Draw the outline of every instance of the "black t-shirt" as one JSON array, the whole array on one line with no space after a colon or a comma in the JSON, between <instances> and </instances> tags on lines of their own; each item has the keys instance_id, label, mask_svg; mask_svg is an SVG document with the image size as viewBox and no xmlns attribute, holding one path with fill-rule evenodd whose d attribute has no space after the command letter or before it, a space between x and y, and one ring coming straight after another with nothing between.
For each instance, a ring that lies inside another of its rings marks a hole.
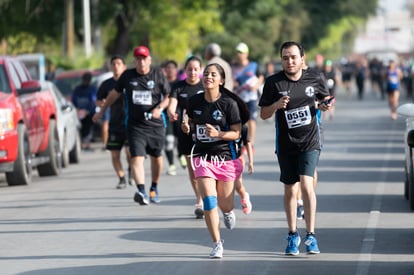
<instances>
[{"instance_id":1,"label":"black t-shirt","mask_svg":"<svg viewBox=\"0 0 414 275\"><path fill-rule=\"evenodd\" d=\"M187 106L188 116L191 118L194 125L193 133L195 138L194 156L200 156L209 160L232 160L237 159L237 150L236 141L227 141L220 139L207 137L205 134L205 124L208 123L212 125L220 131L226 131L230 130L230 126L241 122L238 105L236 101L226 94L222 93L220 98L214 102L209 102L204 99L204 95L202 92L201 94L197 94L189 98Z\"/></svg>"},{"instance_id":2,"label":"black t-shirt","mask_svg":"<svg viewBox=\"0 0 414 275\"><path fill-rule=\"evenodd\" d=\"M281 154L304 152L319 149L321 149L319 126L316 118L315 99L320 100L329 95L324 79L320 75L311 71L303 70L301 78L297 81L289 80L286 76L283 71L268 77L265 82L262 95L259 102L259 106L268 106L279 100L282 96L287 95L291 97L286 109L276 111L276 120L275 124L276 130L276 153Z\"/></svg>"},{"instance_id":3,"label":"black t-shirt","mask_svg":"<svg viewBox=\"0 0 414 275\"><path fill-rule=\"evenodd\" d=\"M124 95L122 94L110 107L110 111L109 130L112 131L125 131L125 104ZM97 93L97 99L100 100L106 99L109 93L115 86L117 81L113 77L104 81L100 86Z\"/></svg>"},{"instance_id":4,"label":"black t-shirt","mask_svg":"<svg viewBox=\"0 0 414 275\"><path fill-rule=\"evenodd\" d=\"M188 99L194 95L204 92L203 87L203 85L201 81L197 84L193 85L188 84L185 80L180 80L182 81L175 82L173 86L172 84L172 89L169 97L177 99L177 108L176 112L179 116L178 117L178 123L181 123L182 119L182 111L187 108L187 105Z\"/></svg>"},{"instance_id":5,"label":"black t-shirt","mask_svg":"<svg viewBox=\"0 0 414 275\"><path fill-rule=\"evenodd\" d=\"M150 112L160 104L164 97L170 93L170 85L160 69L152 68L148 74L142 75L137 72L135 68L133 68L125 71L118 80L115 86L115 90L120 93L124 92L126 96L127 116L127 126L138 126L141 128L164 127L162 115L159 119L153 118L146 121L144 112Z\"/></svg>"}]
</instances>

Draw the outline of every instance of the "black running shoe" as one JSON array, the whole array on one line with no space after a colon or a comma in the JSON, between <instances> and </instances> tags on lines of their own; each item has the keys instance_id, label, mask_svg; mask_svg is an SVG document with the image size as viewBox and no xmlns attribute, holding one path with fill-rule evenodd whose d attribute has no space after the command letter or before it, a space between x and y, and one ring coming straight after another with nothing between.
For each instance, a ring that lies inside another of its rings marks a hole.
<instances>
[{"instance_id":1,"label":"black running shoe","mask_svg":"<svg viewBox=\"0 0 414 275\"><path fill-rule=\"evenodd\" d=\"M148 205L147 195L145 193L137 192L136 192L134 196L134 201L140 204L141 205Z\"/></svg>"},{"instance_id":2,"label":"black running shoe","mask_svg":"<svg viewBox=\"0 0 414 275\"><path fill-rule=\"evenodd\" d=\"M121 178L117 186L116 185L116 189L125 189L127 185L126 186L126 181L124 177L122 178Z\"/></svg>"}]
</instances>

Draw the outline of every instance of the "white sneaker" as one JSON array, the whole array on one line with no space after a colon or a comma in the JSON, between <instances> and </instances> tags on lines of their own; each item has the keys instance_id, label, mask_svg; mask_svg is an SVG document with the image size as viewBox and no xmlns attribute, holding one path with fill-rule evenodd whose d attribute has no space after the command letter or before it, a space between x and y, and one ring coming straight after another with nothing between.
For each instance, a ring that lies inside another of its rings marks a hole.
<instances>
[{"instance_id":1,"label":"white sneaker","mask_svg":"<svg viewBox=\"0 0 414 275\"><path fill-rule=\"evenodd\" d=\"M220 242L215 243L213 249L210 254L209 257L212 258L222 258L223 256L223 240L218 241Z\"/></svg>"},{"instance_id":2,"label":"white sneaker","mask_svg":"<svg viewBox=\"0 0 414 275\"><path fill-rule=\"evenodd\" d=\"M187 162L186 157L185 155L181 155L180 158L179 157L181 167L184 169L187 167Z\"/></svg>"},{"instance_id":3,"label":"white sneaker","mask_svg":"<svg viewBox=\"0 0 414 275\"><path fill-rule=\"evenodd\" d=\"M297 210L297 219L299 220L303 220L304 218L304 206L299 204L298 203Z\"/></svg>"},{"instance_id":4,"label":"white sneaker","mask_svg":"<svg viewBox=\"0 0 414 275\"><path fill-rule=\"evenodd\" d=\"M176 166L173 164L169 166L167 172L167 174L173 176L177 175L176 170Z\"/></svg>"},{"instance_id":5,"label":"white sneaker","mask_svg":"<svg viewBox=\"0 0 414 275\"><path fill-rule=\"evenodd\" d=\"M226 227L227 228L231 230L235 227L236 221L236 217L233 211L231 211L227 213L223 213L224 223Z\"/></svg>"}]
</instances>

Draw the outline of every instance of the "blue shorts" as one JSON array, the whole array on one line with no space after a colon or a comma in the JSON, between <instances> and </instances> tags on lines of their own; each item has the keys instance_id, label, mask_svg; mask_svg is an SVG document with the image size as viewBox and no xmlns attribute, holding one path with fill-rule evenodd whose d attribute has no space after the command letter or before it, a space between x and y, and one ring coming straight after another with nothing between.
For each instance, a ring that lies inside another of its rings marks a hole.
<instances>
[{"instance_id":1,"label":"blue shorts","mask_svg":"<svg viewBox=\"0 0 414 275\"><path fill-rule=\"evenodd\" d=\"M306 175L307 176L313 177L316 167L318 163L320 154L320 150L315 150L311 151L305 152L300 152L292 154L277 154L280 170L280 181L285 184L293 184L300 181L300 176Z\"/></svg>"},{"instance_id":2,"label":"blue shorts","mask_svg":"<svg viewBox=\"0 0 414 275\"><path fill-rule=\"evenodd\" d=\"M101 118L101 119L103 122L111 120L110 119L110 108L111 107L107 108L102 117Z\"/></svg>"},{"instance_id":3,"label":"blue shorts","mask_svg":"<svg viewBox=\"0 0 414 275\"><path fill-rule=\"evenodd\" d=\"M258 104L257 100L252 100L248 102L246 102L246 104L248 109L250 113L250 120L256 120L258 116Z\"/></svg>"}]
</instances>

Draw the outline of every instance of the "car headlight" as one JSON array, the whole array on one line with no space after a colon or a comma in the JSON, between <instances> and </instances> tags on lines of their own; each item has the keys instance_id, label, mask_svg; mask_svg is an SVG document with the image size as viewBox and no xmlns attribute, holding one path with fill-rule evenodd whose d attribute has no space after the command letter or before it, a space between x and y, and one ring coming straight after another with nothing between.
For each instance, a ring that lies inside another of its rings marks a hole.
<instances>
[{"instance_id":1,"label":"car headlight","mask_svg":"<svg viewBox=\"0 0 414 275\"><path fill-rule=\"evenodd\" d=\"M13 118L13 113L12 109L0 109L0 134L2 135L7 132L12 130L15 129L15 126Z\"/></svg>"}]
</instances>

